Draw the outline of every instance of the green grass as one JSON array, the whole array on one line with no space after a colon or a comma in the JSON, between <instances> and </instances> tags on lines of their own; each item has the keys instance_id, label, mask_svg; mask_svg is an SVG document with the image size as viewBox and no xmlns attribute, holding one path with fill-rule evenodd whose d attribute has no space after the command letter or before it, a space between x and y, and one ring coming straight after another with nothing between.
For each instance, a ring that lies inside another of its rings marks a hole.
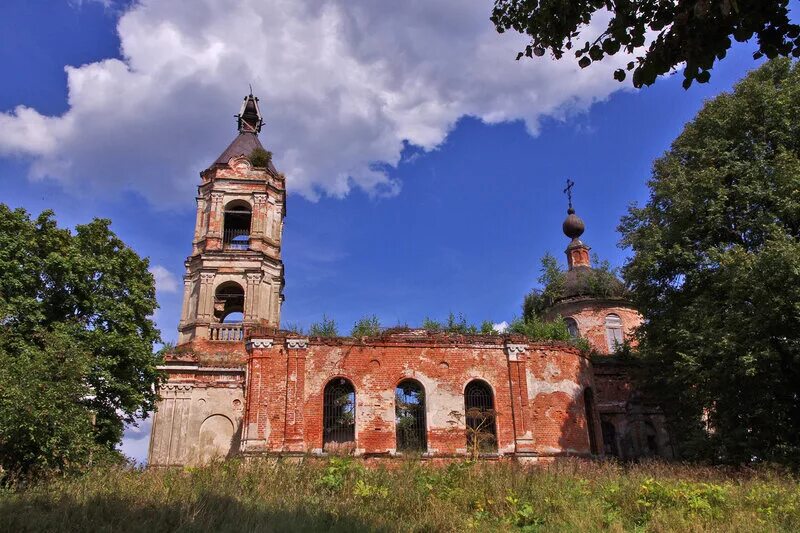
<instances>
[{"instance_id":1,"label":"green grass","mask_svg":"<svg viewBox=\"0 0 800 533\"><path fill-rule=\"evenodd\" d=\"M22 490L0 492L0 531L470 531L800 531L800 486L795 478L768 470L736 472L689 466L649 464L629 466L568 460L548 467L526 467L501 463L456 463L441 467L410 461L365 468L360 461L336 458L330 460L222 462L207 467L163 470L99 469L79 478L52 481Z\"/></svg>"}]
</instances>

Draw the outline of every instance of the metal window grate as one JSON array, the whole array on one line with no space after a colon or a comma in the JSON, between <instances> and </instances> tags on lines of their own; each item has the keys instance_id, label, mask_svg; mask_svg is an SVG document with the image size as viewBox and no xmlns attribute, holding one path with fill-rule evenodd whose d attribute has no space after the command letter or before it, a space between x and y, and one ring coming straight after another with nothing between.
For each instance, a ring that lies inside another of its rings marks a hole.
<instances>
[{"instance_id":1,"label":"metal window grate","mask_svg":"<svg viewBox=\"0 0 800 533\"><path fill-rule=\"evenodd\" d=\"M497 445L494 404L491 389L484 381L473 381L468 384L465 390L465 409L467 433L467 446L472 449L476 447L482 453L497 452Z\"/></svg>"},{"instance_id":2,"label":"metal window grate","mask_svg":"<svg viewBox=\"0 0 800 533\"><path fill-rule=\"evenodd\" d=\"M324 390L323 419L323 449L326 445L355 442L355 391L353 385L347 380L343 378L337 378L327 384Z\"/></svg>"},{"instance_id":3,"label":"metal window grate","mask_svg":"<svg viewBox=\"0 0 800 533\"><path fill-rule=\"evenodd\" d=\"M427 450L425 406L425 393L421 384L414 380L405 380L397 386L395 400L396 426L397 451L414 451L423 452Z\"/></svg>"},{"instance_id":4,"label":"metal window grate","mask_svg":"<svg viewBox=\"0 0 800 533\"><path fill-rule=\"evenodd\" d=\"M233 229L225 229L224 231L223 238L224 248L232 250L247 250L249 247L249 229Z\"/></svg>"}]
</instances>

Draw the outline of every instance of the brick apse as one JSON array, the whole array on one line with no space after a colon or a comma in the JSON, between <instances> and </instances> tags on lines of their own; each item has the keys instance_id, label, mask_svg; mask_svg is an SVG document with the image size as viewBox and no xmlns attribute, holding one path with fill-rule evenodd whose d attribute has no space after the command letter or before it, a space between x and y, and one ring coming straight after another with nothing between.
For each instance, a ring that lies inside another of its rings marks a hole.
<instances>
[{"instance_id":1,"label":"brick apse","mask_svg":"<svg viewBox=\"0 0 800 533\"><path fill-rule=\"evenodd\" d=\"M533 461L562 457L616 455L624 458L671 453L660 410L643 401L630 380L631 366L606 355L633 331L642 319L623 297L594 298L586 294L582 276L589 272L588 247L578 240L584 225L571 209L563 230L572 240L567 248L569 290L548 312L567 321L573 335L586 337L596 353L590 357L567 343L535 342L517 335L459 335L401 328L364 338L309 338L280 330L280 307L283 300L284 270L280 251L286 201L284 176L276 170L258 138L262 123L257 97L246 96L238 120L238 136L202 175L197 198L197 219L191 255L187 259L178 346L167 355L162 368L166 374L155 413L149 453L150 466L198 464L220 456L348 453L366 457L454 458L473 454Z\"/></svg>"}]
</instances>

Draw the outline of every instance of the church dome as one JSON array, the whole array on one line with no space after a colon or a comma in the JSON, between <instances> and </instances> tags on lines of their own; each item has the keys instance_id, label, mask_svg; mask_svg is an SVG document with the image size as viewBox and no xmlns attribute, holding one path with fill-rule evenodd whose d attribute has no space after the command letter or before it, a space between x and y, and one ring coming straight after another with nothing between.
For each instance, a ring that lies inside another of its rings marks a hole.
<instances>
[{"instance_id":1,"label":"church dome","mask_svg":"<svg viewBox=\"0 0 800 533\"><path fill-rule=\"evenodd\" d=\"M564 234L571 239L577 239L584 233L585 225L582 219L574 213L575 211L571 206L568 210L568 216L564 221L562 227Z\"/></svg>"},{"instance_id":2,"label":"church dome","mask_svg":"<svg viewBox=\"0 0 800 533\"><path fill-rule=\"evenodd\" d=\"M579 298L623 298L626 294L626 289L623 283L611 273L585 266L578 266L564 273L564 283L563 288L557 301L561 301Z\"/></svg>"}]
</instances>

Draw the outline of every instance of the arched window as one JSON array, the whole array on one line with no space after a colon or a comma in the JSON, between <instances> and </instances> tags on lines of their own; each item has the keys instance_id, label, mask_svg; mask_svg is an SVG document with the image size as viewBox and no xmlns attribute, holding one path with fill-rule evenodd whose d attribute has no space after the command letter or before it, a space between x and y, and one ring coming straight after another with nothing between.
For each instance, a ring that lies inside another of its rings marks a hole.
<instances>
[{"instance_id":1,"label":"arched window","mask_svg":"<svg viewBox=\"0 0 800 533\"><path fill-rule=\"evenodd\" d=\"M599 452L597 445L594 421L594 403L593 392L591 388L586 388L584 391L584 400L585 414L590 447L590 452L594 455L598 454Z\"/></svg>"},{"instance_id":2,"label":"arched window","mask_svg":"<svg viewBox=\"0 0 800 533\"><path fill-rule=\"evenodd\" d=\"M250 205L245 202L240 200L236 200L226 205L224 213L223 244L225 249L236 250L247 250L249 247L249 238L251 223L251 210Z\"/></svg>"},{"instance_id":3,"label":"arched window","mask_svg":"<svg viewBox=\"0 0 800 533\"><path fill-rule=\"evenodd\" d=\"M427 450L425 404L425 393L421 384L414 380L409 379L401 382L396 389L395 402L397 451L419 451L423 452Z\"/></svg>"},{"instance_id":4,"label":"arched window","mask_svg":"<svg viewBox=\"0 0 800 533\"><path fill-rule=\"evenodd\" d=\"M609 352L613 352L623 345L624 340L623 335L622 321L618 315L614 314L608 314L605 319L606 336Z\"/></svg>"},{"instance_id":5,"label":"arched window","mask_svg":"<svg viewBox=\"0 0 800 533\"><path fill-rule=\"evenodd\" d=\"M479 380L474 380L468 384L465 390L465 412L467 436L467 445L473 454L478 453L489 453L497 451L497 444L494 403L491 389L487 383Z\"/></svg>"},{"instance_id":6,"label":"arched window","mask_svg":"<svg viewBox=\"0 0 800 533\"><path fill-rule=\"evenodd\" d=\"M324 390L323 415L323 448L340 446L343 444L355 442L355 391L351 382L343 378L336 378L327 384Z\"/></svg>"},{"instance_id":7,"label":"arched window","mask_svg":"<svg viewBox=\"0 0 800 533\"><path fill-rule=\"evenodd\" d=\"M578 325L575 319L571 318L572 317L568 317L563 320L571 337L576 339L579 338L580 334L578 329Z\"/></svg>"},{"instance_id":8,"label":"arched window","mask_svg":"<svg viewBox=\"0 0 800 533\"><path fill-rule=\"evenodd\" d=\"M244 304L244 291L241 285L233 281L229 281L219 285L215 291L214 310L214 314L220 322L232 322L235 317L241 317L239 321L241 322L243 318Z\"/></svg>"},{"instance_id":9,"label":"arched window","mask_svg":"<svg viewBox=\"0 0 800 533\"><path fill-rule=\"evenodd\" d=\"M617 457L619 456L616 439L616 429L612 422L608 420L601 420L601 427L604 445L605 455Z\"/></svg>"}]
</instances>

